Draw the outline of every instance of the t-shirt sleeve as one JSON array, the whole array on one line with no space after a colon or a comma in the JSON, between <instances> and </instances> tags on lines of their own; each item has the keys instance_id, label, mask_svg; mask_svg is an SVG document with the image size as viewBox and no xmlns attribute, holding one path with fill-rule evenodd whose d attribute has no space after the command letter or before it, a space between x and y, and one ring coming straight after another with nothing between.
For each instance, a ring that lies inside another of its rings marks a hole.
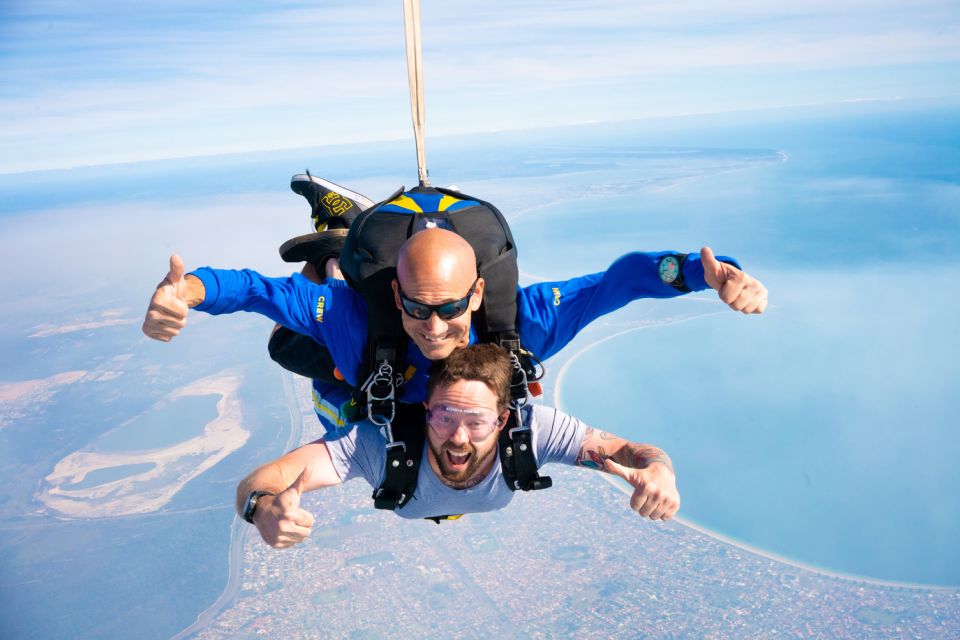
<instances>
[{"instance_id":1,"label":"t-shirt sleeve","mask_svg":"<svg viewBox=\"0 0 960 640\"><path fill-rule=\"evenodd\" d=\"M538 467L553 462L571 465L575 464L582 445L587 426L578 419L549 406L533 405L530 411L530 423L534 438L537 456Z\"/></svg>"},{"instance_id":2,"label":"t-shirt sleeve","mask_svg":"<svg viewBox=\"0 0 960 640\"><path fill-rule=\"evenodd\" d=\"M335 469L343 482L359 477L365 479L371 487L378 487L382 483L386 458L385 441L378 428L368 422L354 424L350 430L327 435L324 439Z\"/></svg>"}]
</instances>

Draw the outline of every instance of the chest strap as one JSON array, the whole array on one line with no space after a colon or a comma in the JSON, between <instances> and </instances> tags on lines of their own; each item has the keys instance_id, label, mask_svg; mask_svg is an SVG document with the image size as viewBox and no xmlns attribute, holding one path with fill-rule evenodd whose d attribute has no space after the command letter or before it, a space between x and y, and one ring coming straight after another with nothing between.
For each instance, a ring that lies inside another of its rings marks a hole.
<instances>
[{"instance_id":1,"label":"chest strap","mask_svg":"<svg viewBox=\"0 0 960 640\"><path fill-rule=\"evenodd\" d=\"M376 509L393 510L401 508L411 499L415 491L425 443L425 416L423 407L411 405L397 404L398 414L393 422L394 440L386 445L386 457L383 483L373 492L374 505ZM518 412L511 412L507 425L502 429L498 441L499 455L502 475L510 491L528 491L545 489L552 486L552 478L539 474L534 453L531 429L526 426L518 426Z\"/></svg>"}]
</instances>

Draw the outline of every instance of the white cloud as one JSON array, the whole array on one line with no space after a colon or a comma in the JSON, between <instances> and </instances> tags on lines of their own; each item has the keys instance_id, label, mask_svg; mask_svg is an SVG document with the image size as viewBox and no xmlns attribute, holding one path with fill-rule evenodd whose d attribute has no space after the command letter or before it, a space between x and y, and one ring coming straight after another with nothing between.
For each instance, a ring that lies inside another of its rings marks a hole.
<instances>
[{"instance_id":1,"label":"white cloud","mask_svg":"<svg viewBox=\"0 0 960 640\"><path fill-rule=\"evenodd\" d=\"M150 3L146 5L43 3L11 12L2 33L7 41L0 63L7 84L0 92L0 143L6 150L0 171L374 139L403 136L409 128L400 5L386 0L364 2L263 6L253 10L226 4ZM423 2L428 133L469 131L619 118L632 103L631 117L702 111L707 106L747 109L770 105L770 76L780 76L776 89L783 104L896 94L909 98L945 94L956 78L960 49L960 15L951 2L858 1L662 2L601 2ZM865 80L864 69L894 69L884 82ZM910 65L933 69L930 81L911 80ZM710 82L724 85L727 97L719 101Z\"/></svg>"}]
</instances>

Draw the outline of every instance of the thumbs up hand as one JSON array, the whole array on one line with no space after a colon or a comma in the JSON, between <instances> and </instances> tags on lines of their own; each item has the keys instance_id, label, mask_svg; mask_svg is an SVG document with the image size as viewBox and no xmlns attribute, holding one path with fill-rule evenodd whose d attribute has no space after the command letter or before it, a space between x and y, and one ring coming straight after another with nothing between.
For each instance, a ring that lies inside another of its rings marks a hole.
<instances>
[{"instance_id":1,"label":"thumbs up hand","mask_svg":"<svg viewBox=\"0 0 960 640\"><path fill-rule=\"evenodd\" d=\"M717 291L720 299L732 309L746 314L763 312L767 306L768 296L767 290L761 282L732 265L718 261L709 247L703 247L700 253L705 279L708 285Z\"/></svg>"},{"instance_id":2,"label":"thumbs up hand","mask_svg":"<svg viewBox=\"0 0 960 640\"><path fill-rule=\"evenodd\" d=\"M632 485L635 489L630 501L631 509L652 520L670 520L679 508L680 498L676 485L674 473L665 465L656 462L641 470L624 466L607 457L604 462L604 470L624 479Z\"/></svg>"},{"instance_id":3,"label":"thumbs up hand","mask_svg":"<svg viewBox=\"0 0 960 640\"><path fill-rule=\"evenodd\" d=\"M308 465L296 480L285 490L275 496L262 496L258 501L253 520L264 542L277 549L285 549L301 542L309 537L314 521L313 515L300 507L301 494L308 488L312 469Z\"/></svg>"},{"instance_id":4,"label":"thumbs up hand","mask_svg":"<svg viewBox=\"0 0 960 640\"><path fill-rule=\"evenodd\" d=\"M175 254L170 257L170 269L164 279L157 285L157 289L150 300L150 305L147 309L147 315L143 322L143 332L155 340L170 342L187 323L187 285L183 276L184 272L183 261Z\"/></svg>"},{"instance_id":5,"label":"thumbs up hand","mask_svg":"<svg viewBox=\"0 0 960 640\"><path fill-rule=\"evenodd\" d=\"M146 335L157 340L168 342L177 335L185 325L189 307L193 306L203 299L202 293L196 301L198 284L202 289L202 283L191 276L189 280L184 277L185 270L183 260L175 254L170 257L169 270L163 281L158 285L151 299L142 328Z\"/></svg>"}]
</instances>

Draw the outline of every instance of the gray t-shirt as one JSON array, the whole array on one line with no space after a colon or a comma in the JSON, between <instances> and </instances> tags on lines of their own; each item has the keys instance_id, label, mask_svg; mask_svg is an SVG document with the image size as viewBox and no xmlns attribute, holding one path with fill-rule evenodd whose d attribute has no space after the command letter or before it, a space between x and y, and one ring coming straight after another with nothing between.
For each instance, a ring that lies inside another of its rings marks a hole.
<instances>
[{"instance_id":1,"label":"gray t-shirt","mask_svg":"<svg viewBox=\"0 0 960 640\"><path fill-rule=\"evenodd\" d=\"M453 489L444 484L432 469L427 458L429 445L425 442L423 458L419 470L417 487L413 497L407 504L396 512L400 517L416 519L438 516L491 511L503 508L511 501L514 492L509 489L503 478L498 453L491 472L477 485L468 489ZM539 405L529 405L522 410L524 423L531 428L533 445L538 468L548 463L555 462L573 465L581 448L586 426L577 419L553 408ZM383 480L386 453L385 439L376 426L364 421L342 435L326 442L334 466L343 482L362 476L372 487L378 487Z\"/></svg>"}]
</instances>

